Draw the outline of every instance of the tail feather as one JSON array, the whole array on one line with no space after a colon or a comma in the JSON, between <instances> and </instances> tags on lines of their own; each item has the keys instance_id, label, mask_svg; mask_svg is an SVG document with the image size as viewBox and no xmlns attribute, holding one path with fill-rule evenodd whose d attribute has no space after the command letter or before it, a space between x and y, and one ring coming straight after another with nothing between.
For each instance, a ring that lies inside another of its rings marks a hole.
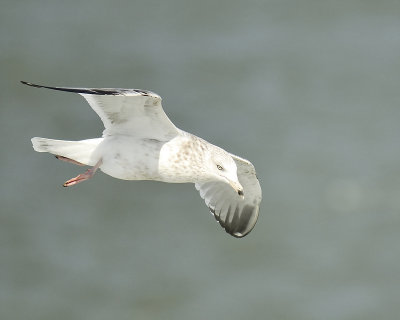
<instances>
[{"instance_id":1,"label":"tail feather","mask_svg":"<svg viewBox=\"0 0 400 320\"><path fill-rule=\"evenodd\" d=\"M99 144L103 140L102 138L90 139L78 141L70 141L58 140L36 137L31 139L33 146L34 150L38 152L47 152L55 155L59 155L76 161L91 166L95 165L98 159L93 159L93 153Z\"/></svg>"}]
</instances>

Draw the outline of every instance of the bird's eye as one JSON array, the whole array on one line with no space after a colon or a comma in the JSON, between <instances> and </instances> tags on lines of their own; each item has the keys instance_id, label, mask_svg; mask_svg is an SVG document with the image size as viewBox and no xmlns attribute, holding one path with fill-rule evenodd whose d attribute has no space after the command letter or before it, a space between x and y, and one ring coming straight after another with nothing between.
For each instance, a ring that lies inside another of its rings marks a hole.
<instances>
[{"instance_id":1,"label":"bird's eye","mask_svg":"<svg viewBox=\"0 0 400 320\"><path fill-rule=\"evenodd\" d=\"M219 165L217 165L217 169L219 170L223 170L223 167Z\"/></svg>"}]
</instances>

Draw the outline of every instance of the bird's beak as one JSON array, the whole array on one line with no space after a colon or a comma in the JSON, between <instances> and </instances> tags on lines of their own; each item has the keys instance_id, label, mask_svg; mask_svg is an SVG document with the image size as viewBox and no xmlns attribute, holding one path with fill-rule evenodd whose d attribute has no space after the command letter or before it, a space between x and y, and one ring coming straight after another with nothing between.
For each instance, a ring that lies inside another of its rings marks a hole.
<instances>
[{"instance_id":1,"label":"bird's beak","mask_svg":"<svg viewBox=\"0 0 400 320\"><path fill-rule=\"evenodd\" d=\"M241 198L242 199L244 199L244 194L242 185L239 182L229 181L229 183L231 186L235 191Z\"/></svg>"}]
</instances>

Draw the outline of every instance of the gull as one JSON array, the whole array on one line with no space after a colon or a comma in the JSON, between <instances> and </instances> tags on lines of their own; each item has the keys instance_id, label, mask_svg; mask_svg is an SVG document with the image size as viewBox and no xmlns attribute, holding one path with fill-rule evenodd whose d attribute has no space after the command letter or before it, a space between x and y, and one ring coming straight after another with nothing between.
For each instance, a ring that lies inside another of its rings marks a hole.
<instances>
[{"instance_id":1,"label":"gull","mask_svg":"<svg viewBox=\"0 0 400 320\"><path fill-rule=\"evenodd\" d=\"M101 138L88 139L77 141L58 140L36 137L31 139L35 151L52 153L60 160L82 166L92 166L87 171L65 182L64 186L69 187L91 178L98 169L112 177L125 180L153 180L171 183L193 183L213 215L226 232L235 237L240 238L246 236L253 228L258 218L262 192L254 167L251 162L228 152L194 135L177 128L166 115L161 104L161 97L154 92L138 89L56 87L44 86L22 81L23 84L34 87L76 93L83 96L102 121L105 128Z\"/></svg>"}]
</instances>

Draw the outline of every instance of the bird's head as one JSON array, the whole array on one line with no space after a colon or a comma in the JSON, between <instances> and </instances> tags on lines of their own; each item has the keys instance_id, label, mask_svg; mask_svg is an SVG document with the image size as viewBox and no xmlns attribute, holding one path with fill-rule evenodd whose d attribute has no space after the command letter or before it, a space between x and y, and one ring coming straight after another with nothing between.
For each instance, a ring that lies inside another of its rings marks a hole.
<instances>
[{"instance_id":1,"label":"bird's head","mask_svg":"<svg viewBox=\"0 0 400 320\"><path fill-rule=\"evenodd\" d=\"M230 185L238 195L242 198L244 197L243 187L239 181L237 174L237 167L235 162L229 153L217 147L213 152L209 162L209 169L214 179L221 181Z\"/></svg>"}]
</instances>

